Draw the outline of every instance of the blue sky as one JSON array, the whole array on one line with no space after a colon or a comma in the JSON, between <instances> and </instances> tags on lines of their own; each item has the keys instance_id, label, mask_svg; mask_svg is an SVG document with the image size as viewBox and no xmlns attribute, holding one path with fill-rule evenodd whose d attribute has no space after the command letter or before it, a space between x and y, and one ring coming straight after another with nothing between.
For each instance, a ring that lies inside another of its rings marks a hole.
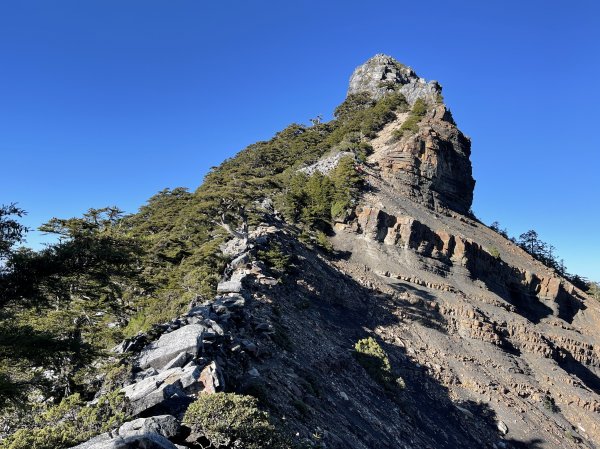
<instances>
[{"instance_id":1,"label":"blue sky","mask_svg":"<svg viewBox=\"0 0 600 449\"><path fill-rule=\"evenodd\" d=\"M421 77L438 80L444 87L444 96L462 130L473 139L472 163L477 182L473 210L486 224L498 219L514 236L534 227L543 239L555 245L571 271L600 281L600 211L595 203L600 190L598 138L600 61L600 8L596 1L445 1L413 2L382 1L369 4L356 0L315 2L154 0L23 0L0 2L0 203L16 202L29 212L25 223L33 229L52 217L77 216L89 208L116 205L132 213L149 197L165 187L197 187L207 170L254 141L266 139L291 122L304 122L320 113L327 117L343 99L351 71L375 53L384 52L413 67ZM33 232L27 240L37 247L44 237Z\"/></svg>"}]
</instances>

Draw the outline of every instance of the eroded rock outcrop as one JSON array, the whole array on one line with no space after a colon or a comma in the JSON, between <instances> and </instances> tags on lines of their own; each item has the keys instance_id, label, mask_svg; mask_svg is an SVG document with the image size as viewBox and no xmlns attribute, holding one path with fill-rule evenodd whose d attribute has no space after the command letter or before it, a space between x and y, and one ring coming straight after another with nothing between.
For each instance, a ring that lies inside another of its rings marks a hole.
<instances>
[{"instance_id":1,"label":"eroded rock outcrop","mask_svg":"<svg viewBox=\"0 0 600 449\"><path fill-rule=\"evenodd\" d=\"M404 132L400 138L396 133L410 117L409 113L399 114L397 120L387 126L373 142L374 154L369 161L378 165L384 177L397 194L409 198L435 210L451 210L466 214L471 207L475 182L472 177L471 163L469 159L471 142L456 126L450 113L442 102L441 95L441 88L436 81L427 82L416 75L414 71L388 56L377 55L355 70L350 80L349 95L364 92L376 98L395 91L402 93L411 106L420 98L427 107L427 112L419 123L417 132Z\"/></svg>"}]
</instances>

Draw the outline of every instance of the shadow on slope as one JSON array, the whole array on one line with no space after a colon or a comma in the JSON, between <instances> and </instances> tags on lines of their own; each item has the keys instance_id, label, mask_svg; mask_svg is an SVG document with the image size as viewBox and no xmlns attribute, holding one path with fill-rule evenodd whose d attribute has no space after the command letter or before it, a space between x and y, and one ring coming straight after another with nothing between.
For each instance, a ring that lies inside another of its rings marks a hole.
<instances>
[{"instance_id":1,"label":"shadow on slope","mask_svg":"<svg viewBox=\"0 0 600 449\"><path fill-rule=\"evenodd\" d=\"M385 334L385 328L401 324L398 312L403 312L403 319L416 320L444 333L444 320L430 305L434 297L413 287L410 295L420 297L418 302L410 303L363 286L352 277L337 270L310 249L296 241L288 242L291 252L298 255L297 269L283 283L273 287L257 286L257 296L262 298L252 313L258 319L268 319L285 332L288 343L263 351L270 356L262 358L259 365L267 404L275 416L284 416L292 431L308 436L317 432L329 448L380 449L407 447L431 448L484 447L501 439L496 426L494 412L486 404L477 404L478 409L467 416L458 409L448 394L448 390L429 374L425 368L411 360L398 340L402 336ZM352 352L355 342L369 335L375 337L390 358L394 372L405 380L407 388L390 390L377 383L356 361ZM373 329L384 329L382 333L374 334Z\"/></svg>"},{"instance_id":2,"label":"shadow on slope","mask_svg":"<svg viewBox=\"0 0 600 449\"><path fill-rule=\"evenodd\" d=\"M583 364L575 359L568 351L561 350L556 360L559 366L564 370L580 379L582 383L597 394L600 394L600 378L596 374Z\"/></svg>"}]
</instances>

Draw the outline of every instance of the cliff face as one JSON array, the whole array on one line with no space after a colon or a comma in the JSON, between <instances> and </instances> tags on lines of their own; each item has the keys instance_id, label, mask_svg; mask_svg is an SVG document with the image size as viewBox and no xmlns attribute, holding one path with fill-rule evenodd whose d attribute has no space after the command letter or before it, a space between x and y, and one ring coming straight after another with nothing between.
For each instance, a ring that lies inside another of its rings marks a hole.
<instances>
[{"instance_id":1,"label":"cliff face","mask_svg":"<svg viewBox=\"0 0 600 449\"><path fill-rule=\"evenodd\" d=\"M409 117L408 113L398 115L397 120L386 128L373 142L375 153L369 161L378 165L382 176L399 196L407 197L434 210L450 209L465 214L470 210L475 182L472 177L472 170L469 158L471 142L456 126L450 113L441 101L441 86L435 81L428 82L417 76L413 70L399 63L389 56L377 55L355 70L350 80L349 95L366 92L376 98L384 95L388 92L397 90L405 96L411 106L419 99L430 105L425 116L420 122L418 132L408 133L400 139L394 136L393 131L398 130Z\"/></svg>"},{"instance_id":2,"label":"cliff face","mask_svg":"<svg viewBox=\"0 0 600 449\"><path fill-rule=\"evenodd\" d=\"M378 99L393 91L402 91L411 106L421 98L428 107L413 131L397 134L412 113L401 112L370 141L373 151L360 169L366 186L352 212L333 225L332 252L326 253L299 239L297 230L268 206L264 223L252 227L246 238L235 237L222 249L230 260L215 298L194 305L187 314L162 326L158 340L142 335L116 349L130 353L137 367L123 391L131 401L135 416L170 421L174 415L177 429L183 412L196 395L225 391L257 395L291 435L308 447L345 448L554 448L597 447L600 443L600 348L599 343L600 305L506 239L468 215L475 183L471 175L470 142L458 129L440 98L440 85L419 79L413 70L384 55L377 55L352 73L348 94L365 92ZM352 355L354 344L367 335L376 339L388 356L392 370L405 383L405 389L390 389L374 380ZM149 439L167 438L183 447L195 447L181 430L166 430L144 421L136 426ZM288 274L283 277L257 259L260 252L275 245L290 257ZM123 430L80 447L109 448L131 438L131 424Z\"/></svg>"},{"instance_id":3,"label":"cliff face","mask_svg":"<svg viewBox=\"0 0 600 449\"><path fill-rule=\"evenodd\" d=\"M600 350L597 331L600 320L600 305L506 239L466 214L471 205L474 182L471 176L470 141L456 127L444 105L428 97L425 89L421 97L429 101L430 106L416 133L394 141L393 134L408 117L404 114L385 127L374 140L366 177L371 190L363 195L353 220L337 224L334 240L337 249L351 255L344 265L363 272L364 280L377 289L415 305L401 312L405 323L381 329L382 335L420 343L420 350L413 352L413 360L423 366L430 366L432 375L448 388L451 396L488 405L518 441L535 441L535 447L568 447L576 440L592 446L600 441L599 415L600 411ZM403 77L396 76L390 60L377 55L354 73L350 86L373 86L372 82L356 82L360 77L394 79L405 87L415 72L403 68Z\"/></svg>"}]
</instances>

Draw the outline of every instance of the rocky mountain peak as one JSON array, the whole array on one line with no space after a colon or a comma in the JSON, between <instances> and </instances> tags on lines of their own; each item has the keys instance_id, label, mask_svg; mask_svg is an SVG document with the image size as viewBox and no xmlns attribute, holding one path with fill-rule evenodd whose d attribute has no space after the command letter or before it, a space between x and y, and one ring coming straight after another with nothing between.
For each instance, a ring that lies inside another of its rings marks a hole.
<instances>
[{"instance_id":1,"label":"rocky mountain peak","mask_svg":"<svg viewBox=\"0 0 600 449\"><path fill-rule=\"evenodd\" d=\"M269 141L255 143L213 170L193 195L181 190L161 192L127 222L126 232L145 243L142 268L159 273L145 278L161 295L145 294L134 303L140 312L130 318L137 331L112 349L109 370L88 383L91 409L69 410L75 421L48 419L43 428L23 428L4 439L0 414L0 449L65 449L67 444L31 443L69 434L71 449L188 449L211 447L348 449L395 448L595 449L600 446L600 305L554 269L545 265L496 229L485 226L469 213L474 189L470 158L470 140L461 133L442 100L440 84L419 78L412 69L380 53L353 71L348 95L366 92L374 98L348 98L333 123L290 126ZM123 404L108 407L111 393Z\"/></svg>"},{"instance_id":2,"label":"rocky mountain peak","mask_svg":"<svg viewBox=\"0 0 600 449\"><path fill-rule=\"evenodd\" d=\"M413 69L401 63L392 57L384 54L377 54L355 69L351 77L347 94L349 95L364 92L369 93L373 98L378 99L384 96L387 92L399 90L408 100L409 104L413 104L419 98L432 101L436 100L441 92L441 86L435 81L427 81L417 75Z\"/></svg>"},{"instance_id":3,"label":"rocky mountain peak","mask_svg":"<svg viewBox=\"0 0 600 449\"><path fill-rule=\"evenodd\" d=\"M457 127L441 96L442 89L438 81L427 81L417 75L413 69L384 54L377 54L355 69L350 79L348 95L367 93L377 101L387 95L401 95L409 106L396 110L395 119L388 123L371 143L373 151L368 161L380 169L388 191L392 194L437 211L452 211L468 215L472 202L475 182L472 176L470 141Z\"/></svg>"}]
</instances>

